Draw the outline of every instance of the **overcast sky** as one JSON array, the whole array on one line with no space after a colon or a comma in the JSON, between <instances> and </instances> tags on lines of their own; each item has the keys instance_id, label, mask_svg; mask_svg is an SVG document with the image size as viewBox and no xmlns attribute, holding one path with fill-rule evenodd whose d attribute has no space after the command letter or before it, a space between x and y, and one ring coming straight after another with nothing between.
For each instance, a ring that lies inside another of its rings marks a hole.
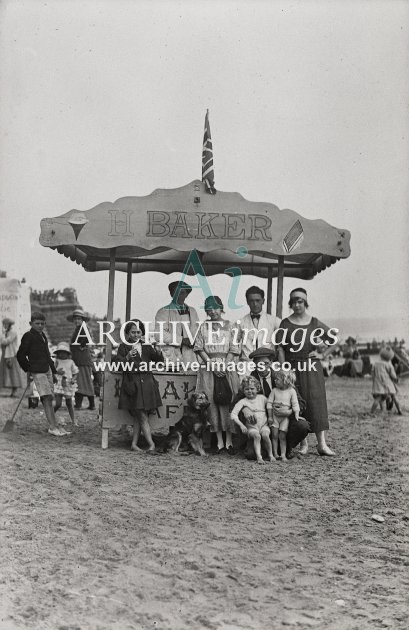
<instances>
[{"instance_id":1,"label":"overcast sky","mask_svg":"<svg viewBox=\"0 0 409 630\"><path fill-rule=\"evenodd\" d=\"M1 1L0 63L1 67L1 199L0 266L10 277L25 278L34 289L76 287L82 307L103 316L107 309L107 273L90 274L58 254L39 245L40 220L76 208L82 210L125 196L146 195L155 189L180 187L201 176L201 151L205 110L209 107L217 189L240 192L248 200L267 201L351 231L352 255L303 285L308 289L312 312L321 318L370 316L405 317L408 311L408 205L409 3L394 1L225 1L49 0ZM167 284L177 276L145 274L134 277L133 314L147 319L169 299ZM124 316L125 276L119 277L115 305L116 315ZM209 281L214 292L225 296L231 280L218 276ZM285 280L285 302L290 289L301 281ZM203 299L198 290L192 294L191 303L197 306ZM241 294L255 279L245 278Z\"/></svg>"}]
</instances>

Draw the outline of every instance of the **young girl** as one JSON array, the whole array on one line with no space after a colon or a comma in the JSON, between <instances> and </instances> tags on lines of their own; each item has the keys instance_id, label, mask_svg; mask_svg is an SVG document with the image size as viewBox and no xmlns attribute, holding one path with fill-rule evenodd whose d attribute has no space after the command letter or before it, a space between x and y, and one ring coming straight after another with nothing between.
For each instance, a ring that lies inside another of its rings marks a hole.
<instances>
[{"instance_id":1,"label":"young girl","mask_svg":"<svg viewBox=\"0 0 409 630\"><path fill-rule=\"evenodd\" d=\"M276 459L278 456L278 441L280 442L281 460L286 463L287 435L290 415L294 412L295 418L298 422L300 409L296 392L294 388L296 378L294 371L288 371L280 370L275 373L275 385L268 399L267 405L268 421L273 433L273 454Z\"/></svg>"},{"instance_id":2,"label":"young girl","mask_svg":"<svg viewBox=\"0 0 409 630\"><path fill-rule=\"evenodd\" d=\"M374 401L370 412L375 414L378 404L383 411L383 401L386 400L387 409L391 409L395 403L398 414L403 415L396 397L397 389L395 384L398 380L394 369L391 362L394 352L390 346L387 346L380 351L379 360L375 362L372 368L372 373L373 387L372 389Z\"/></svg>"},{"instance_id":3,"label":"young girl","mask_svg":"<svg viewBox=\"0 0 409 630\"><path fill-rule=\"evenodd\" d=\"M163 354L153 345L142 343L142 338L145 333L144 324L139 320L135 320L128 323L125 327L125 337L128 343L120 343L117 354L117 361L132 363L132 370L124 370L119 401L119 408L128 410L133 419L133 436L131 450L140 452L142 450L137 445L140 433L142 433L148 445L148 452L155 453L155 446L151 434L148 417L148 412L162 406L158 384L151 372L147 371L150 362L156 362L163 361Z\"/></svg>"},{"instance_id":4,"label":"young girl","mask_svg":"<svg viewBox=\"0 0 409 630\"><path fill-rule=\"evenodd\" d=\"M74 426L78 426L78 422L75 418L74 412L73 401L77 387L77 375L79 370L72 359L69 344L61 341L57 346L55 354L57 358L54 363L57 371L57 382L54 388L55 401L54 412L61 408L63 397L65 397L66 406L69 414Z\"/></svg>"},{"instance_id":5,"label":"young girl","mask_svg":"<svg viewBox=\"0 0 409 630\"><path fill-rule=\"evenodd\" d=\"M243 433L248 435L248 437L253 443L253 447L256 454L256 459L259 464L264 464L261 452L261 443L265 447L270 462L276 460L273 456L270 438L270 430L268 425L266 407L267 399L264 395L260 394L261 386L257 379L251 376L244 378L240 386L240 391L245 397L237 402L231 413L231 418L240 428ZM246 423L245 426L238 417L241 411Z\"/></svg>"}]
</instances>

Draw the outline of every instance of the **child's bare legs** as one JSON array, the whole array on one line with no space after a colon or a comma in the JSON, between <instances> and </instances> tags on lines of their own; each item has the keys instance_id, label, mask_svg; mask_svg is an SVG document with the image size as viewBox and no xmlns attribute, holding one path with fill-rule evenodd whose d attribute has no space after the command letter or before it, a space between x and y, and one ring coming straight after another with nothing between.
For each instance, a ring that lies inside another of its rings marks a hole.
<instances>
[{"instance_id":1,"label":"child's bare legs","mask_svg":"<svg viewBox=\"0 0 409 630\"><path fill-rule=\"evenodd\" d=\"M131 448L132 451L141 451L142 449L137 446L140 434L140 424L138 419L134 418L133 428L133 432Z\"/></svg>"},{"instance_id":2,"label":"child's bare legs","mask_svg":"<svg viewBox=\"0 0 409 630\"><path fill-rule=\"evenodd\" d=\"M261 441L267 452L268 458L270 462L275 461L275 457L273 455L272 450L272 446L270 438L270 429L267 427L263 427L261 430Z\"/></svg>"},{"instance_id":3,"label":"child's bare legs","mask_svg":"<svg viewBox=\"0 0 409 630\"><path fill-rule=\"evenodd\" d=\"M272 452L275 459L279 458L278 457L278 427L273 426L272 429Z\"/></svg>"},{"instance_id":4,"label":"child's bare legs","mask_svg":"<svg viewBox=\"0 0 409 630\"><path fill-rule=\"evenodd\" d=\"M393 394L391 394L391 395L393 402L395 405L398 415L402 415L401 409L400 408L399 403L395 395Z\"/></svg>"},{"instance_id":5,"label":"child's bare legs","mask_svg":"<svg viewBox=\"0 0 409 630\"><path fill-rule=\"evenodd\" d=\"M138 443L140 434L140 423L136 411L129 410L130 415L132 416L133 422L133 434L132 439L131 450L134 451L140 452L143 450L137 446Z\"/></svg>"},{"instance_id":6,"label":"child's bare legs","mask_svg":"<svg viewBox=\"0 0 409 630\"><path fill-rule=\"evenodd\" d=\"M71 397L66 397L65 402L66 402L66 406L71 419L71 420L75 426L78 426L78 422L75 418L74 409L72 399Z\"/></svg>"},{"instance_id":7,"label":"child's bare legs","mask_svg":"<svg viewBox=\"0 0 409 630\"><path fill-rule=\"evenodd\" d=\"M286 457L287 441L286 437L287 433L286 431L279 430L278 434L279 438L281 455L281 459L284 463L288 461Z\"/></svg>"},{"instance_id":8,"label":"child's bare legs","mask_svg":"<svg viewBox=\"0 0 409 630\"><path fill-rule=\"evenodd\" d=\"M372 414L374 414L376 412L378 405L378 400L375 399L373 402L370 412Z\"/></svg>"},{"instance_id":9,"label":"child's bare legs","mask_svg":"<svg viewBox=\"0 0 409 630\"><path fill-rule=\"evenodd\" d=\"M148 444L148 451L152 451L155 450L155 445L152 438L151 431L147 415L144 410L138 410L137 412L139 421L140 429L144 437Z\"/></svg>"},{"instance_id":10,"label":"child's bare legs","mask_svg":"<svg viewBox=\"0 0 409 630\"><path fill-rule=\"evenodd\" d=\"M62 405L62 401L63 397L62 394L55 394L55 399L54 412L56 412L60 409Z\"/></svg>"},{"instance_id":11,"label":"child's bare legs","mask_svg":"<svg viewBox=\"0 0 409 630\"><path fill-rule=\"evenodd\" d=\"M227 450L228 449L233 446L232 441L232 435L231 431L226 429L226 442L225 446Z\"/></svg>"},{"instance_id":12,"label":"child's bare legs","mask_svg":"<svg viewBox=\"0 0 409 630\"><path fill-rule=\"evenodd\" d=\"M257 462L260 464L264 464L264 461L261 454L261 437L259 431L254 429L249 429L248 432L248 438L253 441L253 446L256 456Z\"/></svg>"},{"instance_id":13,"label":"child's bare legs","mask_svg":"<svg viewBox=\"0 0 409 630\"><path fill-rule=\"evenodd\" d=\"M53 405L53 399L52 395L45 395L40 397L42 402L47 421L52 429L57 428L56 422Z\"/></svg>"}]
</instances>

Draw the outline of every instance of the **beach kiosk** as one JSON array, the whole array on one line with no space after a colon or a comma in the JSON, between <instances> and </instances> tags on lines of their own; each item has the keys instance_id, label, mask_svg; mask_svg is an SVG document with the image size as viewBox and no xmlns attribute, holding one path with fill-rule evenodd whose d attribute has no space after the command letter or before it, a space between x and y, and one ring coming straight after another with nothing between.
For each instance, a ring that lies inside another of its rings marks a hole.
<instances>
[{"instance_id":1,"label":"beach kiosk","mask_svg":"<svg viewBox=\"0 0 409 630\"><path fill-rule=\"evenodd\" d=\"M183 187L172 189L158 189L144 197L123 197L114 202L104 202L88 210L71 210L57 217L42 219L41 224L40 244L54 250L80 265L88 272L109 270L107 318L112 322L115 278L116 271L126 272L127 276L126 318L130 318L132 279L134 273L153 271L169 274L177 271L189 275L203 275L228 274L234 279L242 275L253 275L267 280L267 312L273 312L273 279L276 278L276 316L282 317L283 277L292 277L308 280L338 261L350 255L350 234L348 230L334 227L322 220L309 220L289 209L281 210L271 203L247 201L237 192L208 193L203 181L195 180ZM152 427L175 423L182 411L184 401L194 386L194 374L158 374L161 392L177 392L171 404L165 406L165 417L153 420ZM105 373L102 412L102 447L107 449L109 429L127 423L126 412L117 409L118 388L120 381L118 374ZM108 341L106 359L110 362L112 349Z\"/></svg>"}]
</instances>

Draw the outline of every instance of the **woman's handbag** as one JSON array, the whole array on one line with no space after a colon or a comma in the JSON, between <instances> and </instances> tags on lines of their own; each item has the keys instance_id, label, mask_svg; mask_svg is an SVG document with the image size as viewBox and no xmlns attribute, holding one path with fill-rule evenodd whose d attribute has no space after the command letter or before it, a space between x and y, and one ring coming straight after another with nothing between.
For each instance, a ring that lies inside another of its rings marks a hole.
<instances>
[{"instance_id":1,"label":"woman's handbag","mask_svg":"<svg viewBox=\"0 0 409 630\"><path fill-rule=\"evenodd\" d=\"M213 400L215 404L224 406L229 405L232 401L233 394L230 386L226 376L224 375L220 377L214 374L214 381Z\"/></svg>"}]
</instances>

